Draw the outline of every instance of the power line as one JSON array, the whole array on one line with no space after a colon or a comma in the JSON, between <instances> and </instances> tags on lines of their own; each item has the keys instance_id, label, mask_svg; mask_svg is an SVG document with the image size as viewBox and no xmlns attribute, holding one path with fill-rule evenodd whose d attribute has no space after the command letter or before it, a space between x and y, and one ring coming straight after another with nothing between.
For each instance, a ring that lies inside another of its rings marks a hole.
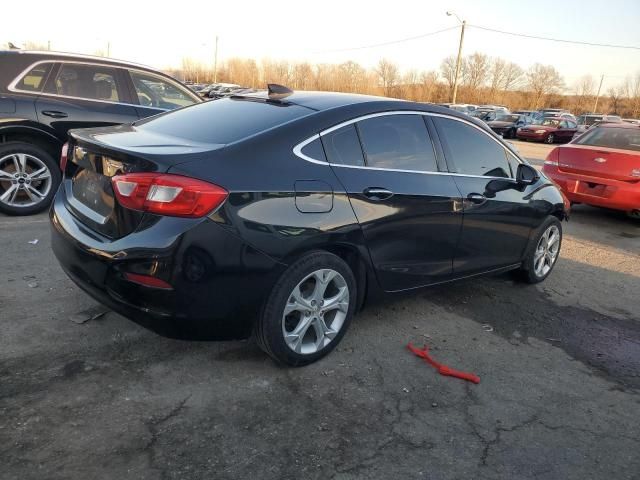
<instances>
[{"instance_id":1,"label":"power line","mask_svg":"<svg viewBox=\"0 0 640 480\"><path fill-rule=\"evenodd\" d=\"M458 26L454 26L448 28L419 35L391 41L368 45L339 49L328 50L312 52L316 54L325 53L334 53L339 52L359 50L373 48L395 44L402 43L419 39L442 33L446 32L451 30L458 29Z\"/></svg>"},{"instance_id":2,"label":"power line","mask_svg":"<svg viewBox=\"0 0 640 480\"><path fill-rule=\"evenodd\" d=\"M466 26L478 29L491 32L514 36L534 39L581 45L614 48L640 50L640 46L625 45L605 44L572 40L562 39L532 35L509 32L491 28L470 24Z\"/></svg>"}]
</instances>

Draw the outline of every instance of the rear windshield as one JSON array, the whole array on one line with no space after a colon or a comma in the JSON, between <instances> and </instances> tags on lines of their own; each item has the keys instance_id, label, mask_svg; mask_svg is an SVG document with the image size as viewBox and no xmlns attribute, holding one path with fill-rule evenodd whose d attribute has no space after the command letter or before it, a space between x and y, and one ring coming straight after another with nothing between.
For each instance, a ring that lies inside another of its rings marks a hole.
<instances>
[{"instance_id":1,"label":"rear windshield","mask_svg":"<svg viewBox=\"0 0 640 480\"><path fill-rule=\"evenodd\" d=\"M640 151L640 128L617 128L597 127L589 130L583 135L578 138L575 143L581 145L604 147L627 150Z\"/></svg>"},{"instance_id":2,"label":"rear windshield","mask_svg":"<svg viewBox=\"0 0 640 480\"><path fill-rule=\"evenodd\" d=\"M198 143L226 144L234 142L312 113L310 109L296 105L286 104L267 103L263 101L257 101L227 98L207 102L134 123L138 128L156 133L185 139Z\"/></svg>"}]
</instances>

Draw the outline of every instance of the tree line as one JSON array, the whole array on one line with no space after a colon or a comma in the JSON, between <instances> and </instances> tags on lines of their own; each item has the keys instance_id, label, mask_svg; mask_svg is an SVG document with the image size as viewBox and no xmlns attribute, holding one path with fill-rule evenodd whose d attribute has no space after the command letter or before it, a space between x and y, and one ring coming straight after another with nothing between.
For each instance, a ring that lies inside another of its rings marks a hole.
<instances>
[{"instance_id":1,"label":"tree line","mask_svg":"<svg viewBox=\"0 0 640 480\"><path fill-rule=\"evenodd\" d=\"M402 70L391 60L382 58L374 68L366 68L353 60L337 64L326 63L290 62L286 60L231 58L218 65L216 78L218 82L234 83L249 87L262 88L268 83L279 83L298 90L320 90L381 95L421 102L450 102L453 89L457 57L450 56L443 59L438 70ZM554 66L537 63L526 69L511 61L476 52L461 59L457 103L506 105L512 109L566 108L577 114L593 112L599 80L588 74L569 86ZM622 84L602 91L598 100L598 111L635 118L640 117L640 72L626 78ZM212 68L186 57L182 62L182 68L169 71L173 75L188 81L211 83L214 77Z\"/></svg>"}]
</instances>

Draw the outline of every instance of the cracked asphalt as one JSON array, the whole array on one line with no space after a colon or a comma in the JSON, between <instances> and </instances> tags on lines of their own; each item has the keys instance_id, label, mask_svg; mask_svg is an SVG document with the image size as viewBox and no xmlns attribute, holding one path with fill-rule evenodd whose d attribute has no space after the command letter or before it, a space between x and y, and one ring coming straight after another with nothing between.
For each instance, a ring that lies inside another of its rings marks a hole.
<instances>
[{"instance_id":1,"label":"cracked asphalt","mask_svg":"<svg viewBox=\"0 0 640 480\"><path fill-rule=\"evenodd\" d=\"M566 224L562 255L551 277L539 286L526 286L504 275L433 288L371 306L358 315L338 349L321 362L299 369L278 368L250 342L186 342L162 338L113 313L105 312L66 278L51 253L46 215L18 218L0 217L0 470L0 479L278 479L640 479L640 224L614 212L577 205L570 222ZM406 343L428 344L437 360L482 377L478 386L441 375L405 349ZM525 156L539 159L541 146L516 143Z\"/></svg>"}]
</instances>

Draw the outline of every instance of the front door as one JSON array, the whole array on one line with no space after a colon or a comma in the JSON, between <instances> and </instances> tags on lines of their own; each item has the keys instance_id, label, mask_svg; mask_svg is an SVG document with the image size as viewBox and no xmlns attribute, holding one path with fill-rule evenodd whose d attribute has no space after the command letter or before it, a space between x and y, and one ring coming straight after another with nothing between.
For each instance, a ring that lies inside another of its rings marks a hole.
<instances>
[{"instance_id":1,"label":"front door","mask_svg":"<svg viewBox=\"0 0 640 480\"><path fill-rule=\"evenodd\" d=\"M450 171L456 174L454 178L464 202L464 214L462 231L453 266L455 276L469 275L519 263L522 258L530 236L535 214L534 208L527 199L532 187L522 190L514 180L517 161L499 141L480 128L460 119L438 117L434 119Z\"/></svg>"},{"instance_id":2,"label":"front door","mask_svg":"<svg viewBox=\"0 0 640 480\"><path fill-rule=\"evenodd\" d=\"M439 171L434 148L423 116L416 114L388 114L359 121L322 135L322 140L328 160L348 193L354 211L361 226L380 285L387 291L397 291L435 283L450 278L452 273L452 259L459 236L462 219L459 194L452 176Z\"/></svg>"},{"instance_id":3,"label":"front door","mask_svg":"<svg viewBox=\"0 0 640 480\"><path fill-rule=\"evenodd\" d=\"M107 66L91 64L69 63L62 63L56 67L56 73L50 76L43 92L36 102L36 110L39 121L52 127L61 138L66 137L68 129L106 126L132 122L138 119L134 106L124 104L128 99L127 93L118 80L119 75L117 69Z\"/></svg>"}]
</instances>

